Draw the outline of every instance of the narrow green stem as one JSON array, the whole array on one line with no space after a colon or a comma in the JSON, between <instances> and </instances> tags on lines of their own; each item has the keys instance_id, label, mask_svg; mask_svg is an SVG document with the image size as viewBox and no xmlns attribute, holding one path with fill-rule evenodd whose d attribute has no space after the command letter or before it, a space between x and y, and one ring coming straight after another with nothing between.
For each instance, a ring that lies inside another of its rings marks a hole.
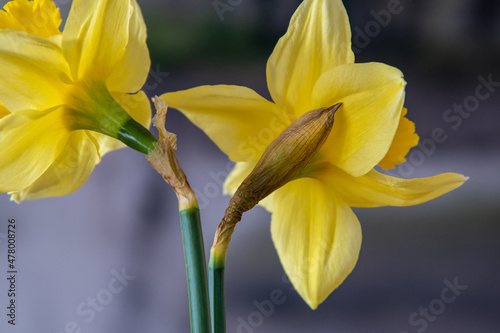
<instances>
[{"instance_id":1,"label":"narrow green stem","mask_svg":"<svg viewBox=\"0 0 500 333\"><path fill-rule=\"evenodd\" d=\"M186 266L189 299L191 330L192 333L210 333L210 314L205 253L200 220L200 216L198 207L185 209L180 211L180 216Z\"/></svg>"},{"instance_id":2,"label":"narrow green stem","mask_svg":"<svg viewBox=\"0 0 500 333\"><path fill-rule=\"evenodd\" d=\"M226 333L225 303L224 288L224 273L225 265L226 249L216 248L212 247L211 252L209 266L209 276L210 298L210 305L212 316L212 329L213 333Z\"/></svg>"},{"instance_id":3,"label":"narrow green stem","mask_svg":"<svg viewBox=\"0 0 500 333\"><path fill-rule=\"evenodd\" d=\"M147 155L156 149L154 145L158 140L144 127L136 121L131 118L131 119L124 123L117 133L117 138L128 146L134 149Z\"/></svg>"}]
</instances>

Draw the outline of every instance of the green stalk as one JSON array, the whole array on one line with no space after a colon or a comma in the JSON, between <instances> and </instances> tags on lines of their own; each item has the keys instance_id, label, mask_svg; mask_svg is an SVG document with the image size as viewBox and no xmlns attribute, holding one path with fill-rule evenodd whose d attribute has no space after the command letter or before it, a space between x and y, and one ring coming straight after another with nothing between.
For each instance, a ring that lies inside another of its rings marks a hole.
<instances>
[{"instance_id":1,"label":"green stalk","mask_svg":"<svg viewBox=\"0 0 500 333\"><path fill-rule=\"evenodd\" d=\"M212 247L209 264L209 276L210 298L210 307L212 315L212 327L213 333L226 333L225 303L224 288L224 275L226 251L227 249L219 247L218 248Z\"/></svg>"},{"instance_id":2,"label":"green stalk","mask_svg":"<svg viewBox=\"0 0 500 333\"><path fill-rule=\"evenodd\" d=\"M200 219L200 213L197 206L189 208L180 211L181 228L183 240L188 288L190 313L191 333L210 333L210 314L207 279L206 262Z\"/></svg>"},{"instance_id":3,"label":"green stalk","mask_svg":"<svg viewBox=\"0 0 500 333\"><path fill-rule=\"evenodd\" d=\"M117 134L117 138L128 146L138 151L147 155L156 149L154 145L158 140L151 134L149 130L144 127L136 121L131 118L131 119L125 122L119 130Z\"/></svg>"},{"instance_id":4,"label":"green stalk","mask_svg":"<svg viewBox=\"0 0 500 333\"><path fill-rule=\"evenodd\" d=\"M164 126L167 110L166 102L155 96L155 105L157 112L153 122L159 133L159 141L153 144L154 149L147 154L146 159L152 166L174 190L178 198L179 204L179 211L185 258L189 301L191 333L211 333L211 328L206 263L200 218L200 214L195 193L191 188L181 167L175 155L176 147L176 136L166 130ZM146 139L144 145L140 145L140 149L150 150L150 145ZM135 129L133 124L130 128Z\"/></svg>"}]
</instances>

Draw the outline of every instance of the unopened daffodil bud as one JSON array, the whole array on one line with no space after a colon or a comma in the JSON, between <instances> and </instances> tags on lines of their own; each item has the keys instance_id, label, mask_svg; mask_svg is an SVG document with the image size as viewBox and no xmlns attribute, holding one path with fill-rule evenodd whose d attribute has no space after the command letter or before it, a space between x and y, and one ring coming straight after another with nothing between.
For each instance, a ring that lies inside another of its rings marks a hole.
<instances>
[{"instance_id":1,"label":"unopened daffodil bud","mask_svg":"<svg viewBox=\"0 0 500 333\"><path fill-rule=\"evenodd\" d=\"M297 119L288 127L269 145L252 171L241 184L231 199L222 221L218 228L215 238L214 246L222 245L223 248L227 248L234 225L241 219L242 214L252 208L260 201L282 186L300 176L301 172L313 158L326 140L331 131L334 121L334 115L343 103L339 103L330 107L317 109L305 113Z\"/></svg>"}]
</instances>

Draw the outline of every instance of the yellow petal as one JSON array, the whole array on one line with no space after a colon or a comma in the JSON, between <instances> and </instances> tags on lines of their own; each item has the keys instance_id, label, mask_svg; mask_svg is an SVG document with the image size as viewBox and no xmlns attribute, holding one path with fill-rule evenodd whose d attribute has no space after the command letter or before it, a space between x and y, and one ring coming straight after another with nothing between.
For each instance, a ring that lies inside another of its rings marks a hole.
<instances>
[{"instance_id":1,"label":"yellow petal","mask_svg":"<svg viewBox=\"0 0 500 333\"><path fill-rule=\"evenodd\" d=\"M93 141L98 148L98 152L100 159L106 154L114 150L120 149L126 146L124 143L110 136L93 131L88 131L87 134L89 138Z\"/></svg>"},{"instance_id":2,"label":"yellow petal","mask_svg":"<svg viewBox=\"0 0 500 333\"><path fill-rule=\"evenodd\" d=\"M127 93L138 91L144 84L148 75L150 67L150 63L149 52L146 43L146 35L147 37L146 26L141 11L136 1L132 1L133 9L133 13L130 22L128 43L126 47L126 52L107 81L107 85L110 91L115 91Z\"/></svg>"},{"instance_id":3,"label":"yellow petal","mask_svg":"<svg viewBox=\"0 0 500 333\"><path fill-rule=\"evenodd\" d=\"M415 132L415 124L411 121L406 118L407 109L403 107L403 111L401 115L401 119L392 143L387 153L384 158L380 161L378 165L387 170L393 168L398 164L402 163L406 161L406 156L411 148L417 146L419 141L419 136Z\"/></svg>"},{"instance_id":4,"label":"yellow petal","mask_svg":"<svg viewBox=\"0 0 500 333\"><path fill-rule=\"evenodd\" d=\"M63 56L57 41L59 36L55 36L48 39L12 30L0 30L0 66L1 70L0 81L0 101L12 112L19 110L31 109L44 110L64 103L64 96L70 82L70 73L69 68Z\"/></svg>"},{"instance_id":5,"label":"yellow petal","mask_svg":"<svg viewBox=\"0 0 500 333\"><path fill-rule=\"evenodd\" d=\"M1 102L0 105L0 119L1 119L6 116L10 114L10 112Z\"/></svg>"},{"instance_id":6,"label":"yellow petal","mask_svg":"<svg viewBox=\"0 0 500 333\"><path fill-rule=\"evenodd\" d=\"M42 37L49 37L60 34L59 27L61 23L61 18L59 10L53 1L49 0L36 0L32 1L24 0L9 1L4 7L4 11L0 10L0 29L9 29L22 31Z\"/></svg>"},{"instance_id":7,"label":"yellow petal","mask_svg":"<svg viewBox=\"0 0 500 333\"><path fill-rule=\"evenodd\" d=\"M149 99L144 91L140 91L135 94L129 94L123 93L111 92L112 97L117 101L134 120L138 122L146 128L150 128L152 114L151 113L151 104Z\"/></svg>"},{"instance_id":8,"label":"yellow petal","mask_svg":"<svg viewBox=\"0 0 500 333\"><path fill-rule=\"evenodd\" d=\"M69 134L65 119L65 112L61 107L53 110L44 112L36 111L21 111L8 115L0 120L0 193L6 192L19 191L29 186L45 172L63 149Z\"/></svg>"},{"instance_id":9,"label":"yellow petal","mask_svg":"<svg viewBox=\"0 0 500 333\"><path fill-rule=\"evenodd\" d=\"M132 117L135 120L148 129L151 121L151 107L149 99L143 91L139 91L137 94L111 93L112 96ZM109 136L95 132L88 132L88 135L95 140L101 157L113 150L125 147L125 144L118 140Z\"/></svg>"},{"instance_id":10,"label":"yellow petal","mask_svg":"<svg viewBox=\"0 0 500 333\"><path fill-rule=\"evenodd\" d=\"M461 186L468 178L462 175L453 173L446 173L426 178L404 179L388 176L374 170L361 177L353 177L336 168L329 177L331 185L340 196L346 201L349 206L356 207L402 206L407 206L420 204L436 198Z\"/></svg>"},{"instance_id":11,"label":"yellow petal","mask_svg":"<svg viewBox=\"0 0 500 333\"><path fill-rule=\"evenodd\" d=\"M74 0L63 33L63 49L72 69L74 77L80 80L96 80L105 82L121 61L125 53L129 35L129 21L134 9L130 0L119 1L113 0Z\"/></svg>"},{"instance_id":12,"label":"yellow petal","mask_svg":"<svg viewBox=\"0 0 500 333\"><path fill-rule=\"evenodd\" d=\"M70 134L64 148L59 155L45 172L29 186L19 191L11 193L11 200L18 202L25 200L31 200L49 197L66 195L75 191L87 180L94 167L99 161L99 156L94 142L87 136L85 131L75 131Z\"/></svg>"},{"instance_id":13,"label":"yellow petal","mask_svg":"<svg viewBox=\"0 0 500 333\"><path fill-rule=\"evenodd\" d=\"M215 86L202 86L183 91L165 94L160 97L170 106L179 110L206 133L232 161L246 161L257 160L269 144L291 123L282 110L273 103L269 102L252 90L244 87L223 85Z\"/></svg>"},{"instance_id":14,"label":"yellow petal","mask_svg":"<svg viewBox=\"0 0 500 333\"><path fill-rule=\"evenodd\" d=\"M249 162L237 162L232 170L225 180L224 185L223 191L225 195L233 195L239 186L242 182L250 173L256 165L257 161L251 161Z\"/></svg>"},{"instance_id":15,"label":"yellow petal","mask_svg":"<svg viewBox=\"0 0 500 333\"><path fill-rule=\"evenodd\" d=\"M328 186L318 180L310 178L303 178L291 182L275 192L274 204L275 210L272 216L271 227L272 237L283 267L294 287L311 308L315 309L334 289L338 287L352 270L356 264L361 244L361 230L358 220L350 208L341 200L336 197Z\"/></svg>"},{"instance_id":16,"label":"yellow petal","mask_svg":"<svg viewBox=\"0 0 500 333\"><path fill-rule=\"evenodd\" d=\"M314 102L312 108L330 106L340 102L344 103L342 109L335 114L335 121L330 135L322 150L332 164L355 176L363 175L376 166L386 154L391 144L400 121L400 115L403 107L405 82L402 73L394 67L378 63L368 63L366 64L351 64L339 66L322 75L315 86L313 94Z\"/></svg>"},{"instance_id":17,"label":"yellow petal","mask_svg":"<svg viewBox=\"0 0 500 333\"><path fill-rule=\"evenodd\" d=\"M306 0L298 8L292 18L287 32L278 42L267 64L267 78L269 90L274 101L286 110L289 115L294 118L303 113L315 109L310 107L310 98L312 90L318 78L324 73L339 65L354 62L354 55L351 49L351 34L347 14L341 0L320 1ZM319 106L324 107L334 104Z\"/></svg>"}]
</instances>

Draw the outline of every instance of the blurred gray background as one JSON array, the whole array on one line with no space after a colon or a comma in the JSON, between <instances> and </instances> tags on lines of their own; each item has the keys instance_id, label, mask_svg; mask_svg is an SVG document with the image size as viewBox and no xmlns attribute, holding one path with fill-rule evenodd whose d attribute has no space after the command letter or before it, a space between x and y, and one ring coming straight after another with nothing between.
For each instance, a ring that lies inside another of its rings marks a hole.
<instances>
[{"instance_id":1,"label":"blurred gray background","mask_svg":"<svg viewBox=\"0 0 500 333\"><path fill-rule=\"evenodd\" d=\"M490 94L481 100L475 97L477 87L485 80L500 82L500 2L491 0L372 0L344 1L350 18L358 62L380 61L402 69L408 83L406 105L424 144L412 150L407 163L389 173L402 177L420 177L455 171L471 178L462 188L421 206L402 208L355 209L363 230L364 239L357 267L341 286L315 311L310 310L288 283L273 246L269 230L270 215L259 207L245 214L235 231L228 255L226 272L227 331L240 333L289 332L360 332L385 333L500 332L500 155L499 124L500 86L490 86ZM189 319L182 245L175 195L139 153L127 148L106 155L82 188L68 196L14 204L4 193L0 198L0 331L26 333L103 332L189 332ZM248 86L268 98L265 75L266 62L300 0L220 0L230 9L218 13L212 0L169 1L139 0L148 28L152 70L145 88L149 96L206 84L234 84ZM233 164L203 133L173 109L167 116L167 129L178 134L178 157L199 197L207 252L229 198L222 195L221 185ZM7 225L9 217L17 220L17 326L7 325ZM462 286L451 302L445 290L450 283ZM381 13L399 2L398 12L381 21ZM281 303L269 307L272 292L282 294ZM439 128L446 138L436 143L431 134ZM69 11L70 0L58 0L63 13ZM464 113L451 113L462 104Z\"/></svg>"}]
</instances>

